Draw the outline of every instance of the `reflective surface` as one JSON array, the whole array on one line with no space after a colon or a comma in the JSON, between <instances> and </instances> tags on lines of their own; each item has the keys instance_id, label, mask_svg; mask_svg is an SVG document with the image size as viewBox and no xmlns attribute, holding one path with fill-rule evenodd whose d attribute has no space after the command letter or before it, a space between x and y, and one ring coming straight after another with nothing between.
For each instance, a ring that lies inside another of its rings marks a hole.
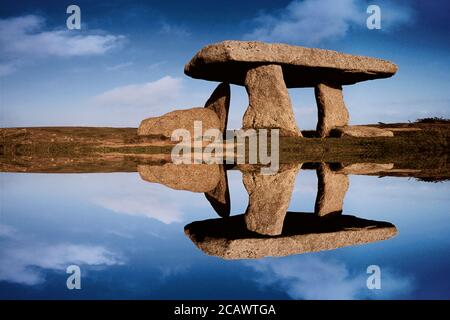
<instances>
[{"instance_id":1,"label":"reflective surface","mask_svg":"<svg viewBox=\"0 0 450 320\"><path fill-rule=\"evenodd\" d=\"M288 214L281 219L282 230L271 234L245 230L252 222L242 214L248 211L249 196L242 180L249 171L228 170L228 186L231 202L231 219L220 218L211 205L216 198L226 203L226 192L217 192L207 199L201 189L190 192L188 180L171 185L165 174L153 175L153 183L141 173L106 173L72 174L0 173L1 199L0 298L77 298L202 299L309 299L450 298L449 279L450 217L449 182L434 183L418 181L412 178L366 176L371 172L345 172L345 168L331 168L337 174L345 174L349 182L341 213L323 216L317 215L320 184L320 167L303 166L292 182L292 195L288 204ZM74 264L81 267L81 290L68 290L66 268ZM369 265L378 265L381 270L381 289L369 290L366 284ZM211 239L222 239L221 246L207 250ZM252 200L256 207L267 208L259 197ZM281 200L274 210L283 205Z\"/></svg>"}]
</instances>

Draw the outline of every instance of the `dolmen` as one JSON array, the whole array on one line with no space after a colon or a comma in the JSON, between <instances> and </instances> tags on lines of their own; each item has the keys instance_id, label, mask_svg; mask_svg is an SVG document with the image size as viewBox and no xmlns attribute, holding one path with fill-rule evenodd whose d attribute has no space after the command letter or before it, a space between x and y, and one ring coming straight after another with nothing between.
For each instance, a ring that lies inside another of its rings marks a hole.
<instances>
[{"instance_id":1,"label":"dolmen","mask_svg":"<svg viewBox=\"0 0 450 320\"><path fill-rule=\"evenodd\" d=\"M156 133L167 135L175 124L188 126L194 119L205 122L208 127L215 127L225 131L230 97L229 84L245 86L249 100L249 105L244 115L242 127L245 129L278 128L281 136L303 136L296 123L289 95L288 88L314 88L318 111L317 131L320 137L327 137L333 134L363 137L384 136L392 136L393 132L373 127L349 126L349 114L344 102L342 87L364 81L391 77L397 72L397 66L389 61L368 57L340 53L335 51L282 44L275 44L252 41L224 41L203 47L185 66L185 74L194 78L220 82L219 86L204 108L174 111L161 117L146 119L140 125L139 134L143 135Z\"/></svg>"}]
</instances>

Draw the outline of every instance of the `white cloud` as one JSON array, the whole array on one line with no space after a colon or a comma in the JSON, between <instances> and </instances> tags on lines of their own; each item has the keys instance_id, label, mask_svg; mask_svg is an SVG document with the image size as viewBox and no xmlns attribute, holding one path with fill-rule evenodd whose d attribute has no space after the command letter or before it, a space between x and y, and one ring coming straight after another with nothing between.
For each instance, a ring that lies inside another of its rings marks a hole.
<instances>
[{"instance_id":1,"label":"white cloud","mask_svg":"<svg viewBox=\"0 0 450 320\"><path fill-rule=\"evenodd\" d=\"M158 116L176 109L191 108L201 106L211 92L200 92L195 89L187 90L181 78L168 76L164 76L158 80L146 83L130 84L106 90L82 99L82 101L65 99L66 107L62 108L52 105L42 106L40 113L30 113L28 109L21 106L17 110L13 108L6 115L7 117L0 118L0 124L7 126L52 126L97 126L120 127L137 127L143 119Z\"/></svg>"},{"instance_id":2,"label":"white cloud","mask_svg":"<svg viewBox=\"0 0 450 320\"><path fill-rule=\"evenodd\" d=\"M95 203L105 208L113 211L117 213L121 213L133 216L139 216L156 219L166 224L183 221L183 214L176 202L170 202L159 195L151 193L146 193L144 194L120 195L113 197L100 197L94 200Z\"/></svg>"},{"instance_id":3,"label":"white cloud","mask_svg":"<svg viewBox=\"0 0 450 320\"><path fill-rule=\"evenodd\" d=\"M5 281L29 285L35 285L44 282L45 278L42 269L60 271L64 271L70 264L97 266L108 266L122 264L117 254L114 253L101 246L85 245L66 243L40 243L29 237L19 234L11 227L3 225L1 226L3 240L0 249L0 281Z\"/></svg>"},{"instance_id":4,"label":"white cloud","mask_svg":"<svg viewBox=\"0 0 450 320\"><path fill-rule=\"evenodd\" d=\"M0 236L1 238L6 237L10 238L14 236L16 234L16 230L10 226L4 224L0 224Z\"/></svg>"},{"instance_id":5,"label":"white cloud","mask_svg":"<svg viewBox=\"0 0 450 320\"><path fill-rule=\"evenodd\" d=\"M339 0L341 1L329 0L318 1L310 0L292 1L288 6L276 13L271 14L263 13L256 17L253 22L257 25L253 30L244 36L246 39L295 43L310 45L316 45L327 40L343 38L352 27L356 27L361 29L366 27L366 20L368 16L366 10L369 3L364 0ZM393 26L407 23L411 20L412 14L412 10L408 7L395 4L391 1L380 1L376 4L380 6L382 14L382 28L389 28Z\"/></svg>"},{"instance_id":6,"label":"white cloud","mask_svg":"<svg viewBox=\"0 0 450 320\"><path fill-rule=\"evenodd\" d=\"M167 61L165 60L161 61L160 61L153 63L152 63L147 67L149 71L152 71L160 69L160 67L164 65L165 64L167 64Z\"/></svg>"},{"instance_id":7,"label":"white cloud","mask_svg":"<svg viewBox=\"0 0 450 320\"><path fill-rule=\"evenodd\" d=\"M14 73L17 69L17 67L12 63L8 63L4 64L0 64L0 77L8 75Z\"/></svg>"},{"instance_id":8,"label":"white cloud","mask_svg":"<svg viewBox=\"0 0 450 320\"><path fill-rule=\"evenodd\" d=\"M367 278L366 269L356 274L352 274L349 270L346 265L337 261L322 259L316 256L305 255L303 256L292 256L282 259L265 259L257 261L245 262L254 268L259 274L257 281L263 285L276 285L284 289L288 295L294 299L355 299L388 298L408 293L412 288L411 278L406 277L393 274L390 270L386 270L381 265L382 273L381 290L367 290L366 283Z\"/></svg>"},{"instance_id":9,"label":"white cloud","mask_svg":"<svg viewBox=\"0 0 450 320\"><path fill-rule=\"evenodd\" d=\"M87 33L83 31L72 31L64 29L54 30L46 30L45 19L39 16L33 15L26 15L4 19L0 19L0 56L2 60L7 61L9 65L21 65L33 62L36 58L55 57L70 57L92 55L102 55L113 48L118 46L122 41L124 37L120 35L111 35L100 31ZM8 74L5 70L0 70L3 75ZM10 74L12 69L6 69Z\"/></svg>"},{"instance_id":10,"label":"white cloud","mask_svg":"<svg viewBox=\"0 0 450 320\"><path fill-rule=\"evenodd\" d=\"M167 108L174 107L170 105L179 95L182 86L182 82L181 78L177 78L166 76L158 80L141 84L133 84L115 88L102 93L93 98L94 104L101 106L112 107L145 107L150 108L154 111L161 110L170 110Z\"/></svg>"},{"instance_id":11,"label":"white cloud","mask_svg":"<svg viewBox=\"0 0 450 320\"><path fill-rule=\"evenodd\" d=\"M389 30L393 29L399 26L406 25L410 24L414 19L415 14L413 9L403 3L403 4L398 1L396 2L392 0L386 0L380 1L378 3L382 11L382 29Z\"/></svg>"},{"instance_id":12,"label":"white cloud","mask_svg":"<svg viewBox=\"0 0 450 320\"><path fill-rule=\"evenodd\" d=\"M130 61L128 62L121 63L114 65L105 67L109 71L115 71L123 69L131 66L135 64L134 63Z\"/></svg>"},{"instance_id":13,"label":"white cloud","mask_svg":"<svg viewBox=\"0 0 450 320\"><path fill-rule=\"evenodd\" d=\"M188 37L192 34L191 33L186 27L167 23L168 22L162 22L161 25L161 29L160 27L159 33L163 35L169 35L179 37Z\"/></svg>"}]
</instances>

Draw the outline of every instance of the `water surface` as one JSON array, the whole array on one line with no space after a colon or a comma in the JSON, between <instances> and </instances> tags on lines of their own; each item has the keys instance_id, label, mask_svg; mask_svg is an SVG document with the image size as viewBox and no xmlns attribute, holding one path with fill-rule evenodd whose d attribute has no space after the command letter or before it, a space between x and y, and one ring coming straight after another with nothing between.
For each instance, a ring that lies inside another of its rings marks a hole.
<instances>
[{"instance_id":1,"label":"water surface","mask_svg":"<svg viewBox=\"0 0 450 320\"><path fill-rule=\"evenodd\" d=\"M448 254L450 247L450 182L429 183L407 178L349 175L350 186L345 198L343 213L365 219L389 222L397 228L397 235L387 240L317 252L265 258L229 260L205 254L184 234L184 227L189 223L218 217L202 193L174 190L160 184L146 182L135 173L46 174L32 173L0 173L1 191L0 242L0 299L47 299L52 298L75 299L325 299L331 298L344 299L415 299L450 298L450 259ZM313 212L318 179L314 170L301 170L296 179L289 210L295 212ZM228 174L231 197L231 215L244 214L248 201L248 195L243 185L241 171L231 170ZM80 265L82 290L68 290L66 268L71 264ZM366 270L369 265L378 265L382 272L381 289L369 290L366 285L367 275Z\"/></svg>"}]
</instances>

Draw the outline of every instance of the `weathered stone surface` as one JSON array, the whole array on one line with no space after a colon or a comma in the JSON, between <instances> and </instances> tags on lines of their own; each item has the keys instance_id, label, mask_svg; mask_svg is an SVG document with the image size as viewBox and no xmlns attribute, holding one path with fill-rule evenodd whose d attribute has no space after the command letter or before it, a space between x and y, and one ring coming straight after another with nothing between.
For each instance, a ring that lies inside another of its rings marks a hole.
<instances>
[{"instance_id":1,"label":"weathered stone surface","mask_svg":"<svg viewBox=\"0 0 450 320\"><path fill-rule=\"evenodd\" d=\"M229 108L230 104L231 93L230 86L227 82L219 84L205 104L205 108L212 110L216 113L220 121L220 125L219 129L225 134L227 126Z\"/></svg>"},{"instance_id":2,"label":"weathered stone surface","mask_svg":"<svg viewBox=\"0 0 450 320\"><path fill-rule=\"evenodd\" d=\"M204 108L194 108L182 110L177 110L167 113L162 116L149 118L142 121L138 129L138 135L162 135L167 137L171 136L174 130L179 129L186 129L191 133L191 137L195 136L193 130L194 126L194 121L202 121L202 128L203 132L209 129L215 128L225 133L227 124L230 100L231 93L229 84L225 83L220 83L207 101Z\"/></svg>"},{"instance_id":3,"label":"weathered stone surface","mask_svg":"<svg viewBox=\"0 0 450 320\"><path fill-rule=\"evenodd\" d=\"M397 231L392 223L367 220L348 215L336 216L329 219L322 219L311 213L289 212L286 216L282 234L277 236L262 236L247 230L244 215L233 216L225 219L215 219L193 222L185 226L185 234L192 240L194 244L207 254L227 259L254 259L269 256L282 256L327 250L332 250L337 248L374 242L388 239L396 235Z\"/></svg>"},{"instance_id":4,"label":"weathered stone surface","mask_svg":"<svg viewBox=\"0 0 450 320\"><path fill-rule=\"evenodd\" d=\"M393 132L388 130L374 127L355 125L357 126L346 126L332 129L332 135L340 137L344 136L357 137L392 137L394 136Z\"/></svg>"},{"instance_id":5,"label":"weathered stone surface","mask_svg":"<svg viewBox=\"0 0 450 320\"><path fill-rule=\"evenodd\" d=\"M390 62L379 59L340 53L335 51L280 44L275 44L252 41L226 41L209 45L200 50L185 67L185 74L195 78L231 83L239 85L244 85L247 70L262 64L278 64L282 66L285 81L288 88L299 87L313 87L320 83L327 82L345 85L367 80L391 77L397 70L397 66Z\"/></svg>"},{"instance_id":6,"label":"weathered stone surface","mask_svg":"<svg viewBox=\"0 0 450 320\"><path fill-rule=\"evenodd\" d=\"M138 129L138 135L162 135L170 138L174 130L179 129L187 129L191 134L192 138L194 135L194 121L202 121L202 128L203 132L211 128L219 128L223 125L217 114L212 110L208 108L191 108L193 109L178 110L167 113L162 116L149 118L142 121Z\"/></svg>"},{"instance_id":7,"label":"weathered stone surface","mask_svg":"<svg viewBox=\"0 0 450 320\"><path fill-rule=\"evenodd\" d=\"M138 171L142 179L149 182L162 184L170 188L178 190L185 190L195 192L208 192L216 188L221 178L222 173L219 165L195 164L179 164L167 163L163 165L138 165Z\"/></svg>"},{"instance_id":8,"label":"weathered stone surface","mask_svg":"<svg viewBox=\"0 0 450 320\"><path fill-rule=\"evenodd\" d=\"M302 136L300 131L297 126L291 104L290 98L286 87L284 81L281 67L277 65L263 65L249 70L246 74L245 85L249 98L249 105L243 117L243 128L280 128L280 136Z\"/></svg>"},{"instance_id":9,"label":"weathered stone surface","mask_svg":"<svg viewBox=\"0 0 450 320\"><path fill-rule=\"evenodd\" d=\"M263 175L253 172L243 173L243 183L249 195L249 201L245 216L245 220L248 230L265 235L277 235L282 232L284 219L288 208L295 183L296 176L301 167L301 164L289 165L281 166L279 172L273 175Z\"/></svg>"},{"instance_id":10,"label":"weathered stone surface","mask_svg":"<svg viewBox=\"0 0 450 320\"><path fill-rule=\"evenodd\" d=\"M321 137L327 137L332 129L337 127L346 126L349 120L349 114L344 102L342 92L342 86L340 85L326 84L322 83L315 86L315 94L318 110L318 116L317 131Z\"/></svg>"},{"instance_id":11,"label":"weathered stone surface","mask_svg":"<svg viewBox=\"0 0 450 320\"><path fill-rule=\"evenodd\" d=\"M231 204L228 184L227 173L223 165L219 165L220 174L220 178L215 188L205 193L205 197L210 203L216 212L222 217L228 217L230 214L230 210Z\"/></svg>"},{"instance_id":12,"label":"weathered stone surface","mask_svg":"<svg viewBox=\"0 0 450 320\"><path fill-rule=\"evenodd\" d=\"M347 175L333 172L330 168L328 164L322 163L317 170L318 184L318 188L315 206L315 213L320 216L328 216L342 213L343 203L345 196L349 186L349 181Z\"/></svg>"},{"instance_id":13,"label":"weathered stone surface","mask_svg":"<svg viewBox=\"0 0 450 320\"><path fill-rule=\"evenodd\" d=\"M354 163L356 164L352 164L345 166L337 171L338 173L347 174L362 175L373 174L386 171L389 171L393 169L394 165L393 163L382 164L372 163Z\"/></svg>"}]
</instances>

